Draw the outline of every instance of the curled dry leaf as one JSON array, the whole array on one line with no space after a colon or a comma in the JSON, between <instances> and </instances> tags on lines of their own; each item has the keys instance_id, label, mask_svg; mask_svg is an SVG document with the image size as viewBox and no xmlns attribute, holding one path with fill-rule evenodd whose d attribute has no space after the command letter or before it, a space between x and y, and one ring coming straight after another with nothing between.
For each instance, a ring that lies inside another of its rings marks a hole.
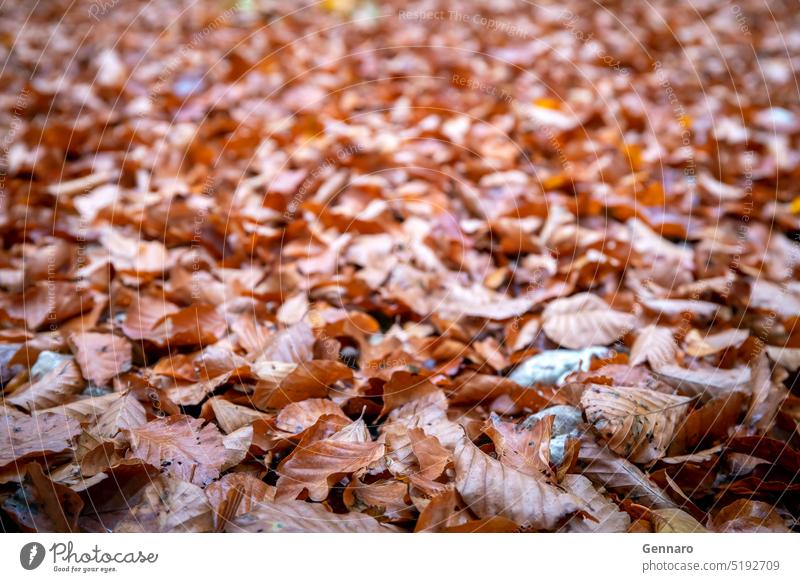
<instances>
[{"instance_id":1,"label":"curled dry leaf","mask_svg":"<svg viewBox=\"0 0 800 582\"><path fill-rule=\"evenodd\" d=\"M654 529L657 533L708 533L708 530L688 513L677 508L651 510L651 519Z\"/></svg>"},{"instance_id":2,"label":"curled dry leaf","mask_svg":"<svg viewBox=\"0 0 800 582\"><path fill-rule=\"evenodd\" d=\"M95 437L113 439L122 431L126 431L143 426L147 421L145 408L136 398L132 392L128 391L120 395L98 418L91 431Z\"/></svg>"},{"instance_id":3,"label":"curled dry leaf","mask_svg":"<svg viewBox=\"0 0 800 582\"><path fill-rule=\"evenodd\" d=\"M413 452L416 457L420 467L419 474L423 477L431 480L435 479L441 475L445 468L452 460L452 456L451 452L443 447L435 436L426 435L424 431L420 428L412 428L408 432Z\"/></svg>"},{"instance_id":4,"label":"curled dry leaf","mask_svg":"<svg viewBox=\"0 0 800 582\"><path fill-rule=\"evenodd\" d=\"M245 406L238 405L218 397L210 398L208 403L212 410L217 423L222 430L227 434L231 433L240 428L248 426L257 421L270 419L269 415Z\"/></svg>"},{"instance_id":5,"label":"curled dry leaf","mask_svg":"<svg viewBox=\"0 0 800 582\"><path fill-rule=\"evenodd\" d=\"M749 331L745 329L732 329L714 334L703 335L697 329L692 329L687 335L685 339L686 345L685 352L694 357L702 357L718 353L729 348L738 348L749 336Z\"/></svg>"},{"instance_id":6,"label":"curled dry leaf","mask_svg":"<svg viewBox=\"0 0 800 582\"><path fill-rule=\"evenodd\" d=\"M249 473L228 473L219 480L212 483L204 490L213 511L217 530L237 516L257 510L266 502L274 501L275 489Z\"/></svg>"},{"instance_id":7,"label":"curled dry leaf","mask_svg":"<svg viewBox=\"0 0 800 582\"><path fill-rule=\"evenodd\" d=\"M313 358L313 346L316 339L310 325L305 321L301 321L275 334L268 339L256 363L261 362L273 362L296 363L307 362Z\"/></svg>"},{"instance_id":8,"label":"curled dry leaf","mask_svg":"<svg viewBox=\"0 0 800 582\"><path fill-rule=\"evenodd\" d=\"M390 411L412 401L434 392L438 389L434 385L424 377L403 371L399 371L392 374L392 378L383 386L383 404L382 414L386 414Z\"/></svg>"},{"instance_id":9,"label":"curled dry leaf","mask_svg":"<svg viewBox=\"0 0 800 582\"><path fill-rule=\"evenodd\" d=\"M289 364L293 368L281 378L277 384L271 381L264 381L256 385L255 390L251 398L253 405L262 410L281 408L291 403L313 398L323 398L328 396L330 387L338 382L351 380L353 376L352 370L340 362L329 360L315 360L296 365Z\"/></svg>"},{"instance_id":10,"label":"curled dry leaf","mask_svg":"<svg viewBox=\"0 0 800 582\"><path fill-rule=\"evenodd\" d=\"M370 441L364 423L360 420L342 429L328 438L311 442L302 439L294 451L279 465L277 471L279 478L277 484L276 501L294 500L303 490L307 490L309 498L316 501L322 501L328 496L329 488L344 475L356 473L382 458L384 453L384 444Z\"/></svg>"},{"instance_id":11,"label":"curled dry leaf","mask_svg":"<svg viewBox=\"0 0 800 582\"><path fill-rule=\"evenodd\" d=\"M435 390L392 411L381 428L381 434L385 436L387 451L387 462L389 470L395 474L407 474L412 470L415 460L409 431L414 428L420 428L428 435L436 438L440 444L451 451L464 432L458 424L450 420L447 415L448 401L442 390Z\"/></svg>"},{"instance_id":12,"label":"curled dry leaf","mask_svg":"<svg viewBox=\"0 0 800 582\"><path fill-rule=\"evenodd\" d=\"M604 439L610 449L636 463L647 463L664 456L680 421L686 413L690 399L685 397L670 395L646 389L627 387L612 387L593 385L584 392L581 401L587 419Z\"/></svg>"},{"instance_id":13,"label":"curled dry leaf","mask_svg":"<svg viewBox=\"0 0 800 582\"><path fill-rule=\"evenodd\" d=\"M320 417L324 415L336 415L347 418L341 408L329 399L309 399L299 402L291 403L285 406L277 415L275 424L278 429L294 434L299 433L315 424Z\"/></svg>"},{"instance_id":14,"label":"curled dry leaf","mask_svg":"<svg viewBox=\"0 0 800 582\"><path fill-rule=\"evenodd\" d=\"M566 298L555 300L546 307L543 313L543 329L549 338L567 348L580 349L598 345L608 345L626 334L636 325L637 319L635 315L614 310L598 296L586 292Z\"/></svg>"},{"instance_id":15,"label":"curled dry leaf","mask_svg":"<svg viewBox=\"0 0 800 582\"><path fill-rule=\"evenodd\" d=\"M793 372L800 368L800 348L793 348L767 345L765 348L767 354L772 361Z\"/></svg>"},{"instance_id":16,"label":"curled dry leaf","mask_svg":"<svg viewBox=\"0 0 800 582\"><path fill-rule=\"evenodd\" d=\"M746 393L735 391L730 393L715 397L692 411L681 421L677 431L669 447L669 455L677 455L693 449L702 442L714 442L727 436L729 430L734 426L741 417L747 398Z\"/></svg>"},{"instance_id":17,"label":"curled dry leaf","mask_svg":"<svg viewBox=\"0 0 800 582\"><path fill-rule=\"evenodd\" d=\"M284 302L281 306L277 313L278 321L286 325L291 325L299 323L302 320L309 308L308 300L305 293L298 293Z\"/></svg>"},{"instance_id":18,"label":"curled dry leaf","mask_svg":"<svg viewBox=\"0 0 800 582\"><path fill-rule=\"evenodd\" d=\"M537 529L552 530L558 527L572 515L586 506L578 498L547 482L543 477L526 474L506 466L482 452L465 436L457 444L455 450L456 488L468 506L478 517L487 518L498 516L504 517L522 526Z\"/></svg>"},{"instance_id":19,"label":"curled dry leaf","mask_svg":"<svg viewBox=\"0 0 800 582\"><path fill-rule=\"evenodd\" d=\"M368 514L385 521L407 521L416 517L407 501L409 485L398 480L382 480L367 484L363 483L360 479L354 479L348 485L344 494L344 500L349 510Z\"/></svg>"},{"instance_id":20,"label":"curled dry leaf","mask_svg":"<svg viewBox=\"0 0 800 582\"><path fill-rule=\"evenodd\" d=\"M788 390L784 387L783 382L787 375L784 371L772 373L766 354L761 354L752 363L752 396L749 408L745 417L744 422L748 427L758 434L764 434L773 424L779 409L789 394Z\"/></svg>"}]
</instances>

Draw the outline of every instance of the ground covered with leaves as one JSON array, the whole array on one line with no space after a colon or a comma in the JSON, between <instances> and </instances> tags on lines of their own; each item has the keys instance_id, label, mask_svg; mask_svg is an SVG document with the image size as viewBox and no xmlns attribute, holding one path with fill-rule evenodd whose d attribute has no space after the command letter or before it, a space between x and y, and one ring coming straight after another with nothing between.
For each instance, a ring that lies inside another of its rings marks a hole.
<instances>
[{"instance_id":1,"label":"ground covered with leaves","mask_svg":"<svg viewBox=\"0 0 800 582\"><path fill-rule=\"evenodd\" d=\"M0 7L2 167L0 279L0 513L5 531L640 532L689 531L791 531L800 519L800 281L799 21L792 2L576 2L553 3L332 0L315 3L253 2L17 2Z\"/></svg>"}]
</instances>

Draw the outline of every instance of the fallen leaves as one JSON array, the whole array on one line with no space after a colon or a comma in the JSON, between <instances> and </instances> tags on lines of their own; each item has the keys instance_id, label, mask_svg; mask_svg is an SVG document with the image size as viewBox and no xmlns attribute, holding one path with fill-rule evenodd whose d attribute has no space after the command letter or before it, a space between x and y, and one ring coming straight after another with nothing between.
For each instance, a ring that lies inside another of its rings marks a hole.
<instances>
[{"instance_id":1,"label":"fallen leaves","mask_svg":"<svg viewBox=\"0 0 800 582\"><path fill-rule=\"evenodd\" d=\"M728 18L706 18L720 42L710 47L695 14L661 5L663 19L690 46L697 79L684 79L685 59L632 4L619 14L638 23L623 30L593 9L566 2L620 65L608 68L547 7L462 2L494 22L513 19L525 35L501 34L463 21L436 28L430 19L399 18L392 3L330 2L290 12L281 2L264 10L242 2L219 18L219 4L202 1L166 35L160 19L132 18L122 4L104 15L102 36L85 11L70 12L71 28L52 26L63 11L10 6L0 37L14 55L5 71L0 126L9 127L2 163L0 282L0 497L4 526L24 531L402 531L475 532L561 531L784 531L798 527L800 453L798 231L797 163L800 126L793 96L794 61L775 54L775 35L753 26L747 39L762 59L744 58ZM786 7L775 5L768 16L779 24L792 21ZM717 77L732 58L736 88ZM64 56L88 48L89 57L65 67ZM195 42L198 24L215 23L202 43ZM766 13L749 5L748 18L761 23ZM181 55L181 67L160 67L171 55ZM558 66L556 53L568 56L577 68ZM320 55L345 56L321 68ZM653 37L644 59L639 36ZM766 94L752 80L767 75ZM697 80L715 84L711 98ZM98 44L125 37L112 49Z\"/></svg>"}]
</instances>

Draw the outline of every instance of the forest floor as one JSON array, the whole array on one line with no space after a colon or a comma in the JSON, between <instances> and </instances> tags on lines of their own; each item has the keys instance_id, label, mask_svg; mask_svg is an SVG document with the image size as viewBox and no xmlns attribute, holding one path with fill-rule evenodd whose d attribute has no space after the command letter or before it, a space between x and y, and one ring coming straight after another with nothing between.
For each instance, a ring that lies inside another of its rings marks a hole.
<instances>
[{"instance_id":1,"label":"forest floor","mask_svg":"<svg viewBox=\"0 0 800 582\"><path fill-rule=\"evenodd\" d=\"M318 2L97 1L4 4L0 10L0 233L0 513L5 531L490 531L651 532L797 531L800 517L800 199L799 12L791 1L593 2L325 0Z\"/></svg>"}]
</instances>

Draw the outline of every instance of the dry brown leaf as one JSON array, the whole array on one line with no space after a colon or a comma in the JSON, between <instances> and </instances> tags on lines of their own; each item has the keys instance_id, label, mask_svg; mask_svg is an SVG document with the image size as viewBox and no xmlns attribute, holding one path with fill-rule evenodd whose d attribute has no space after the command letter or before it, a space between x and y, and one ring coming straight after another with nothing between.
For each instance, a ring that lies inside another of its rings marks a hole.
<instances>
[{"instance_id":1,"label":"dry brown leaf","mask_svg":"<svg viewBox=\"0 0 800 582\"><path fill-rule=\"evenodd\" d=\"M685 415L691 399L638 388L592 385L583 394L581 401L587 419L604 439L610 449L636 463L648 463L663 456L672 440L679 423Z\"/></svg>"},{"instance_id":2,"label":"dry brown leaf","mask_svg":"<svg viewBox=\"0 0 800 582\"><path fill-rule=\"evenodd\" d=\"M651 519L654 529L658 533L708 533L707 529L690 515L686 512L677 508L651 510Z\"/></svg>"},{"instance_id":3,"label":"dry brown leaf","mask_svg":"<svg viewBox=\"0 0 800 582\"><path fill-rule=\"evenodd\" d=\"M669 455L677 455L694 448L702 442L707 441L711 442L725 437L741 416L747 397L743 392L737 391L715 397L689 413L682 421L669 448Z\"/></svg>"},{"instance_id":4,"label":"dry brown leaf","mask_svg":"<svg viewBox=\"0 0 800 582\"><path fill-rule=\"evenodd\" d=\"M625 459L616 455L606 447L587 435L582 438L579 456L579 464L582 474L599 486L613 491L624 497L644 506L652 508L671 508L677 506L665 492L637 467Z\"/></svg>"},{"instance_id":5,"label":"dry brown leaf","mask_svg":"<svg viewBox=\"0 0 800 582\"><path fill-rule=\"evenodd\" d=\"M499 516L504 517L522 526L537 529L552 530L558 527L574 513L585 507L578 498L561 490L544 479L516 471L483 453L465 436L455 447L456 488L468 506L478 517L485 518Z\"/></svg>"},{"instance_id":6,"label":"dry brown leaf","mask_svg":"<svg viewBox=\"0 0 800 582\"><path fill-rule=\"evenodd\" d=\"M129 515L114 525L113 531L127 533L148 532L171 533L199 533L212 531L213 525L212 509L202 489L193 483L161 475L149 481L141 493L141 502L131 509Z\"/></svg>"},{"instance_id":7,"label":"dry brown leaf","mask_svg":"<svg viewBox=\"0 0 800 582\"><path fill-rule=\"evenodd\" d=\"M748 391L751 373L749 368L743 367L730 369L712 368L701 368L689 369L673 364L663 365L656 371L658 376L666 382L680 390L704 397L711 397L726 394L732 391Z\"/></svg>"},{"instance_id":8,"label":"dry brown leaf","mask_svg":"<svg viewBox=\"0 0 800 582\"><path fill-rule=\"evenodd\" d=\"M132 360L132 352L130 343L124 338L110 334L85 332L71 335L69 341L78 364L85 378L97 386L105 386L114 377L130 369Z\"/></svg>"},{"instance_id":9,"label":"dry brown leaf","mask_svg":"<svg viewBox=\"0 0 800 582\"><path fill-rule=\"evenodd\" d=\"M130 455L161 469L167 475L202 486L206 485L219 476L221 468L227 459L222 436L214 426L185 415L174 415L151 421L144 425L130 429L131 450Z\"/></svg>"},{"instance_id":10,"label":"dry brown leaf","mask_svg":"<svg viewBox=\"0 0 800 582\"><path fill-rule=\"evenodd\" d=\"M550 444L555 416L547 416L534 422L525 422L517 424L502 421L497 415L492 414L484 426L484 431L493 441L498 459L507 466L522 472L533 475L544 474L550 476L552 472L550 466Z\"/></svg>"},{"instance_id":11,"label":"dry brown leaf","mask_svg":"<svg viewBox=\"0 0 800 582\"><path fill-rule=\"evenodd\" d=\"M416 457L420 467L419 474L424 478L433 480L439 477L442 473L447 465L452 462L452 455L450 451L441 446L438 440L435 436L426 435L424 431L420 428L413 428L408 431L408 435L410 440L412 449Z\"/></svg>"},{"instance_id":12,"label":"dry brown leaf","mask_svg":"<svg viewBox=\"0 0 800 582\"><path fill-rule=\"evenodd\" d=\"M330 487L344 475L358 472L380 459L384 453L384 444L370 441L362 420L348 426L326 439L309 442L303 439L292 453L278 467L277 472L279 476L275 498L277 502L295 499L303 490L307 490L309 498L315 501L323 501L328 495Z\"/></svg>"},{"instance_id":13,"label":"dry brown leaf","mask_svg":"<svg viewBox=\"0 0 800 582\"><path fill-rule=\"evenodd\" d=\"M322 398L327 397L331 386L341 381L349 381L354 377L351 369L339 362L331 360L315 360L299 364L281 378L280 382L264 381L256 385L255 390L251 398L253 405L262 410L279 409L284 407L291 403L313 398Z\"/></svg>"},{"instance_id":14,"label":"dry brown leaf","mask_svg":"<svg viewBox=\"0 0 800 582\"><path fill-rule=\"evenodd\" d=\"M70 448L72 443L72 439L81 433L80 424L75 420L67 416L51 413L43 413L32 417L3 414L4 421L0 428L0 468L14 462L22 462L30 456L61 452Z\"/></svg>"},{"instance_id":15,"label":"dry brown leaf","mask_svg":"<svg viewBox=\"0 0 800 582\"><path fill-rule=\"evenodd\" d=\"M251 425L254 421L270 419L269 415L245 406L238 405L218 397L210 398L208 403L213 411L217 423L223 431L227 434L231 433L240 428Z\"/></svg>"},{"instance_id":16,"label":"dry brown leaf","mask_svg":"<svg viewBox=\"0 0 800 582\"><path fill-rule=\"evenodd\" d=\"M217 532L228 522L237 516L256 511L266 502L270 502L274 500L275 489L249 473L229 473L219 480L212 483L204 490L213 511Z\"/></svg>"},{"instance_id":17,"label":"dry brown leaf","mask_svg":"<svg viewBox=\"0 0 800 582\"><path fill-rule=\"evenodd\" d=\"M336 415L347 418L340 406L328 399L309 399L298 402L290 403L281 410L277 415L275 423L277 428L284 431L295 434L299 433L315 424L320 417L324 415Z\"/></svg>"},{"instance_id":18,"label":"dry brown leaf","mask_svg":"<svg viewBox=\"0 0 800 582\"><path fill-rule=\"evenodd\" d=\"M31 532L56 532L69 533L78 531L77 521L84 504L76 492L65 486L51 481L38 463L29 463L19 486L13 495L3 499L2 508L23 530Z\"/></svg>"},{"instance_id":19,"label":"dry brown leaf","mask_svg":"<svg viewBox=\"0 0 800 582\"><path fill-rule=\"evenodd\" d=\"M145 409L132 392L128 391L124 393L107 408L97 419L96 423L91 429L92 434L100 438L114 439L120 432L139 427L147 423L147 418Z\"/></svg>"},{"instance_id":20,"label":"dry brown leaf","mask_svg":"<svg viewBox=\"0 0 800 582\"><path fill-rule=\"evenodd\" d=\"M718 510L712 521L714 532L737 532L741 533L770 532L786 533L790 531L785 522L771 505L756 500L740 499Z\"/></svg>"},{"instance_id":21,"label":"dry brown leaf","mask_svg":"<svg viewBox=\"0 0 800 582\"><path fill-rule=\"evenodd\" d=\"M84 382L79 369L73 358L47 352L42 352L31 370L32 381L22 388L5 397L5 402L19 406L24 409L30 411L54 407L70 400L84 388ZM41 370L36 369L41 365Z\"/></svg>"}]
</instances>

